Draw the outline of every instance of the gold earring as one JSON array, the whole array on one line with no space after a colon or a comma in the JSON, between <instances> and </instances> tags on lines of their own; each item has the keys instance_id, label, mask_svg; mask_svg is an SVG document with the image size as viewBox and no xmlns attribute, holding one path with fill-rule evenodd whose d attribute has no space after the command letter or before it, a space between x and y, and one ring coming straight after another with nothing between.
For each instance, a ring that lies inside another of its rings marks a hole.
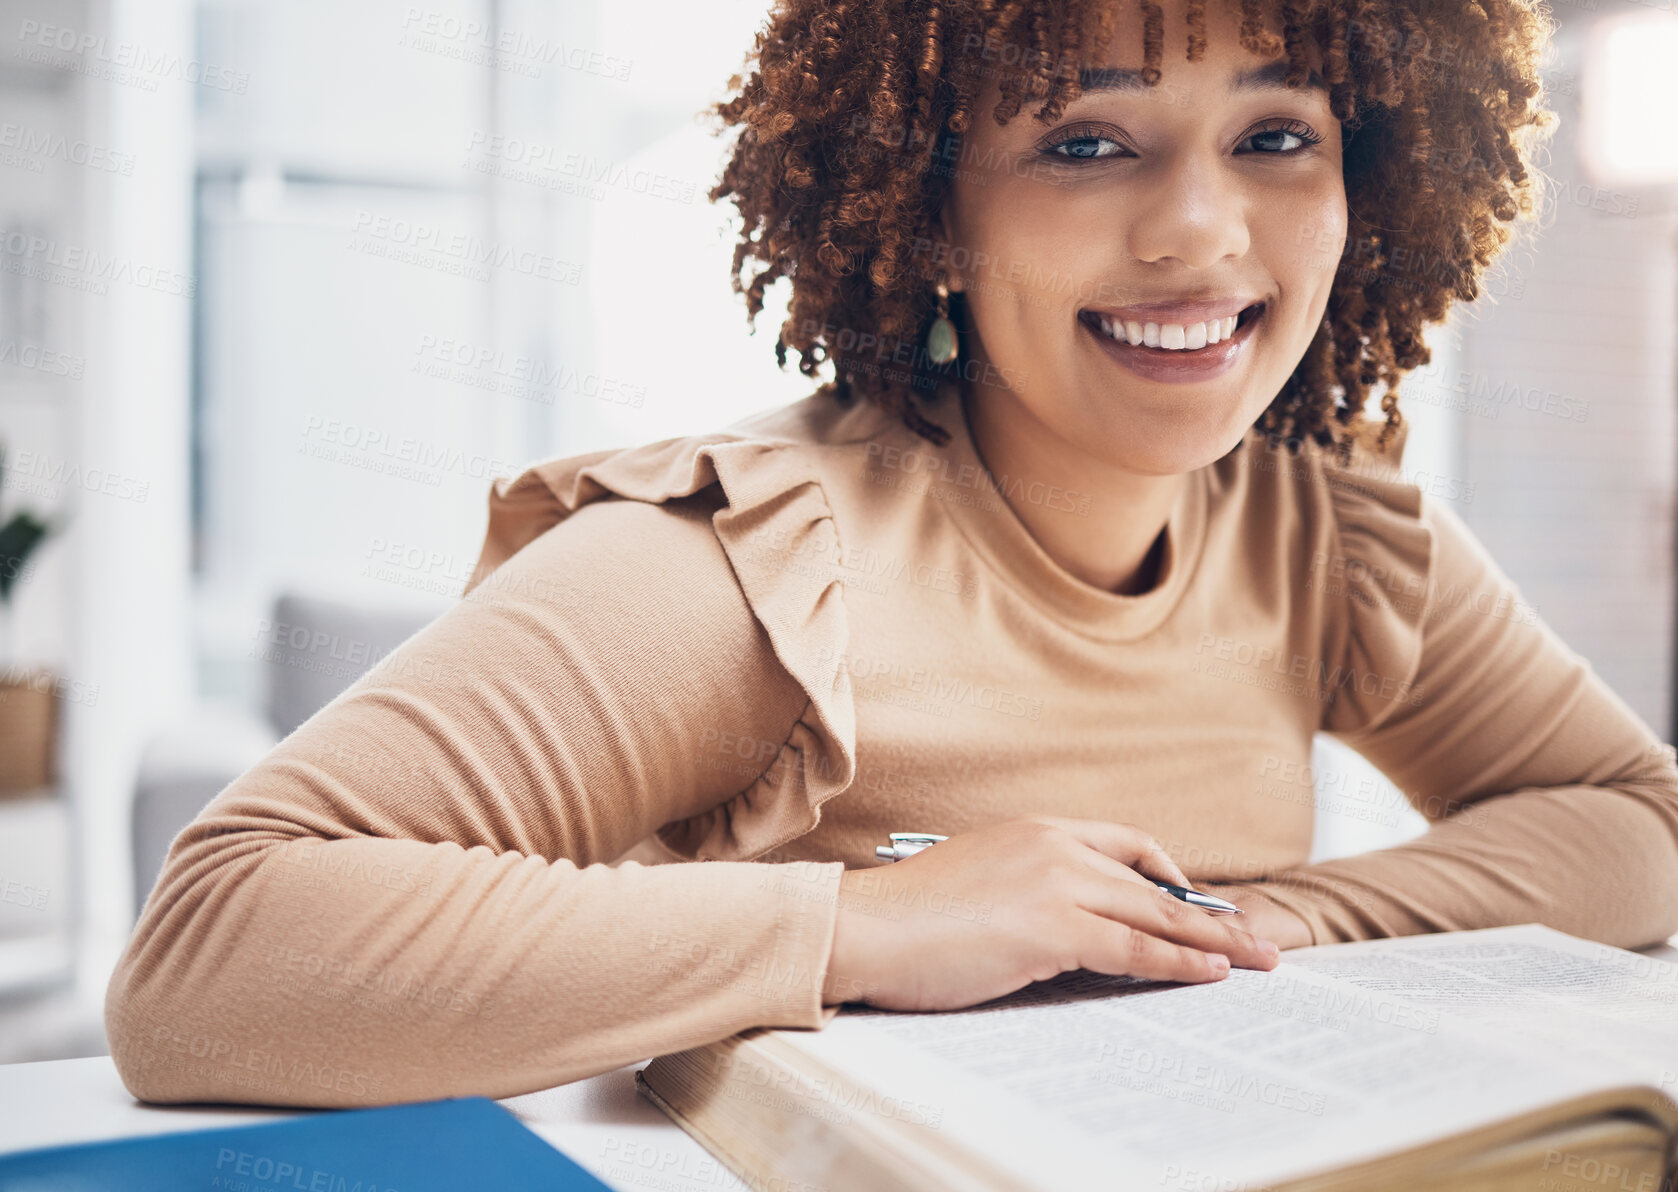
<instances>
[{"instance_id":1,"label":"gold earring","mask_svg":"<svg viewBox=\"0 0 1678 1192\"><path fill-rule=\"evenodd\" d=\"M956 359L958 352L957 331L948 316L948 300L949 292L945 283L941 280L937 283L936 290L938 299L937 316L930 328L926 340L926 348L930 359L937 364L947 364Z\"/></svg>"}]
</instances>

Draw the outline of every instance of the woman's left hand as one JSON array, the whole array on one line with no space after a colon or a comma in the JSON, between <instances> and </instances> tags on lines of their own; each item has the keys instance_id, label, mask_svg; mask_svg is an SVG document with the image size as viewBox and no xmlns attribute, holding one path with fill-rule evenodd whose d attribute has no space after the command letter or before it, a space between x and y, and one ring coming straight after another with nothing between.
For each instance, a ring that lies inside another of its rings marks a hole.
<instances>
[{"instance_id":1,"label":"woman's left hand","mask_svg":"<svg viewBox=\"0 0 1678 1192\"><path fill-rule=\"evenodd\" d=\"M1242 908L1244 915L1228 917L1253 934L1272 941L1282 950L1313 945L1310 927L1296 914L1254 891L1249 884L1197 883L1193 888L1200 892L1211 894L1229 901Z\"/></svg>"}]
</instances>

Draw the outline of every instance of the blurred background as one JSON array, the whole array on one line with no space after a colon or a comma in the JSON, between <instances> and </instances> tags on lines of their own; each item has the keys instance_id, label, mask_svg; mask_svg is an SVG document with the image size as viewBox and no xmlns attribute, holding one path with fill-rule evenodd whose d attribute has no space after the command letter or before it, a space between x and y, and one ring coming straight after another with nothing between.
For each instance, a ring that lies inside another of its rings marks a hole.
<instances>
[{"instance_id":1,"label":"blurred background","mask_svg":"<svg viewBox=\"0 0 1678 1192\"><path fill-rule=\"evenodd\" d=\"M217 791L385 652L455 600L481 546L490 481L537 459L705 431L807 395L812 382L773 363L785 287L772 291L754 337L728 281L732 220L706 200L725 148L697 113L724 93L767 10L763 0L570 0L328 4L322 0L0 0L0 701L0 1063L103 1054L103 986L172 836ZM1562 123L1546 160L1545 229L1434 335L1435 362L1405 382L1406 478L1453 504L1546 619L1665 740L1673 737L1674 490L1678 456L1678 90L1678 17L1665 5L1583 0L1552 9L1561 28L1544 76ZM1318 859L1396 843L1422 830L1422 819L1355 754L1318 741Z\"/></svg>"}]
</instances>

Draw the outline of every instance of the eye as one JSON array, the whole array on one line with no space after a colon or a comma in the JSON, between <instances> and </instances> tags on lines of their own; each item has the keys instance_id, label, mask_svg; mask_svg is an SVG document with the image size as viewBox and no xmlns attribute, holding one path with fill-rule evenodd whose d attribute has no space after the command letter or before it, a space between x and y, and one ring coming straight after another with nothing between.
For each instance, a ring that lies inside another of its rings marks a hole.
<instances>
[{"instance_id":1,"label":"eye","mask_svg":"<svg viewBox=\"0 0 1678 1192\"><path fill-rule=\"evenodd\" d=\"M1323 138L1315 133L1308 125L1296 120L1285 120L1255 131L1244 138L1244 143L1263 137L1291 137L1303 143L1299 146L1272 152L1264 152L1259 155L1278 156L1289 156L1305 152L1310 148L1322 143Z\"/></svg>"},{"instance_id":2,"label":"eye","mask_svg":"<svg viewBox=\"0 0 1678 1192\"><path fill-rule=\"evenodd\" d=\"M1043 147L1045 152L1052 155L1077 160L1103 159L1115 156L1114 150L1122 150L1123 146L1114 138L1102 134L1098 126L1078 125L1066 130L1055 140ZM1106 151L1100 150L1103 145L1112 147Z\"/></svg>"}]
</instances>

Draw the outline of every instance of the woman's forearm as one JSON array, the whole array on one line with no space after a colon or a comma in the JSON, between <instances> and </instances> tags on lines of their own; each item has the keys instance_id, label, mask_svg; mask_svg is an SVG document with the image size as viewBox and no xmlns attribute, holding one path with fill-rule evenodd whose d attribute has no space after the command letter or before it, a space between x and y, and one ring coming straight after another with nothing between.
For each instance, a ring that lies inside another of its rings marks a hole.
<instances>
[{"instance_id":1,"label":"woman's forearm","mask_svg":"<svg viewBox=\"0 0 1678 1192\"><path fill-rule=\"evenodd\" d=\"M1613 787L1574 786L1526 790L1480 801L1433 825L1426 834L1394 847L1298 867L1264 881L1207 887L1243 906L1242 889L1263 896L1306 923L1319 944L1439 931L1456 931L1537 922L1577 936L1631 949L1666 939L1678 930L1678 796L1663 774L1645 782Z\"/></svg>"},{"instance_id":2,"label":"woman's forearm","mask_svg":"<svg viewBox=\"0 0 1678 1192\"><path fill-rule=\"evenodd\" d=\"M144 1101L215 1101L337 1107L472 1095L503 1097L538 1090L759 1026L818 1026L840 865L808 862L588 866L441 844L367 838L256 848L259 857L181 882L180 895L152 911L112 980L109 1020L113 1057L129 1089Z\"/></svg>"}]
</instances>

